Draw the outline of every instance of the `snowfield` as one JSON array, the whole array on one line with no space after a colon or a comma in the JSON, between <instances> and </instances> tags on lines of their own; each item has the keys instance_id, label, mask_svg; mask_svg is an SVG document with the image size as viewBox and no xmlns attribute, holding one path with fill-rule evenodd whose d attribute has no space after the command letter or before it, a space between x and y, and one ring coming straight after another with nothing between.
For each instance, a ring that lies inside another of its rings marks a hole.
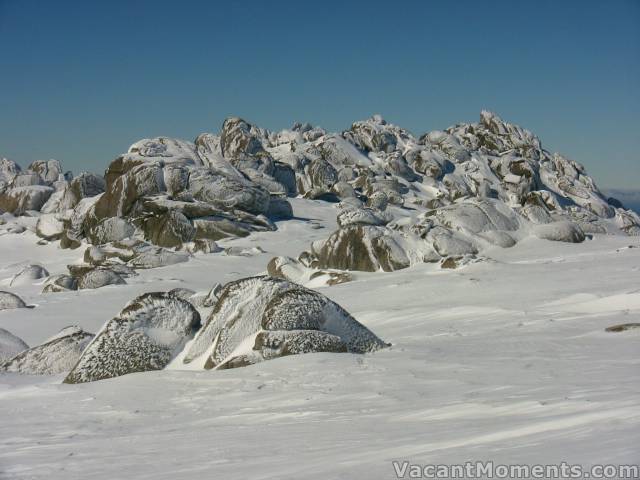
<instances>
[{"instance_id":1,"label":"snowfield","mask_svg":"<svg viewBox=\"0 0 640 480\"><path fill-rule=\"evenodd\" d=\"M132 374L86 384L61 384L64 375L36 376L0 373L0 479L295 479L395 479L392 460L426 464L484 460L512 464L627 464L640 462L640 329L605 333L605 327L640 321L640 238L597 234L580 244L554 242L529 236L508 250L497 247L484 252L489 261L449 270L425 263L392 272L353 272L354 281L318 289L392 346L371 354L321 353L289 356L234 370L196 371L176 360L166 370ZM206 293L213 285L265 272L268 260L277 255L295 257L313 241L323 239L336 228L336 208L327 202L290 198L295 219L279 223L275 232L254 232L247 238L218 241L222 247L262 247L252 255L198 254L188 262L139 272L122 285L41 295L43 279L14 286L10 289L33 307L0 311L0 326L34 347L71 324L94 334L132 298L146 292L185 288ZM7 288L13 276L27 264L40 264L53 275L66 273L66 265L81 260L82 250L60 250L56 244L36 245L39 238L31 231L0 236L0 290ZM20 217L19 221L34 230L36 218Z\"/></svg>"}]
</instances>

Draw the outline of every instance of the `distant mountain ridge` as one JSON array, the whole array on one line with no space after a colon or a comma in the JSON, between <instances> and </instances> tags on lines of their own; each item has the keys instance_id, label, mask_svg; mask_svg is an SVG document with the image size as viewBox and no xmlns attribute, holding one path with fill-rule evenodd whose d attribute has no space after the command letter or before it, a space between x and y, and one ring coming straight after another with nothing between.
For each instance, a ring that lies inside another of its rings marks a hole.
<instances>
[{"instance_id":1,"label":"distant mountain ridge","mask_svg":"<svg viewBox=\"0 0 640 480\"><path fill-rule=\"evenodd\" d=\"M640 214L640 189L636 190L632 189L604 188L603 191L607 196L612 197L618 200L627 208L635 211L635 212Z\"/></svg>"}]
</instances>

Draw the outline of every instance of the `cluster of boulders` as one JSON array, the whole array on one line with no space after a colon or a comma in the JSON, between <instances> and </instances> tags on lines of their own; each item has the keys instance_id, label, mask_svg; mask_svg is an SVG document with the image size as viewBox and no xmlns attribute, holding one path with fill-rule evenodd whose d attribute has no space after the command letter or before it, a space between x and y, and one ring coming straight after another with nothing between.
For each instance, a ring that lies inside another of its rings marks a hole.
<instances>
[{"instance_id":1,"label":"cluster of boulders","mask_svg":"<svg viewBox=\"0 0 640 480\"><path fill-rule=\"evenodd\" d=\"M298 258L299 268L326 268L368 271L401 269L420 262L439 262L446 269L476 260L483 251L494 246L508 248L530 235L553 241L581 242L590 234L621 233L640 235L640 217L613 199L606 199L579 163L546 151L538 138L526 130L503 121L497 115L483 111L477 124L458 124L444 131L434 131L417 138L377 116L354 125L341 134L314 133L313 140L303 137L310 127L298 127L298 136L285 132L264 138L266 149L275 159L291 164L299 177L299 192L311 198L335 197L339 202L338 229L325 240L315 243Z\"/></svg>"},{"instance_id":2,"label":"cluster of boulders","mask_svg":"<svg viewBox=\"0 0 640 480\"><path fill-rule=\"evenodd\" d=\"M89 264L103 268L115 263L155 266L165 264L150 257L161 256L171 264L183 258L170 255L178 250L188 253L218 251L217 240L277 229L274 221L292 218L293 212L287 197L297 196L339 202L338 231L300 256L301 266L347 270L395 270L422 261L447 263L473 258L487 245L511 246L524 236L533 235L546 239L577 242L589 234L622 232L632 235L640 235L640 218L615 200L605 198L580 164L563 156L547 152L533 133L503 121L496 115L483 110L478 123L457 125L417 137L377 116L353 124L349 130L336 134L298 122L289 130L271 132L234 117L226 120L219 135L201 134L192 142L163 137L138 141L109 165L104 176L84 173L74 178L54 160L33 162L24 172L12 161L0 159L0 210L17 215L39 215L36 231L45 240L59 240L62 247L78 247L84 242L95 247L85 253ZM17 233L20 229L13 224L8 227Z\"/></svg>"},{"instance_id":3,"label":"cluster of boulders","mask_svg":"<svg viewBox=\"0 0 640 480\"><path fill-rule=\"evenodd\" d=\"M341 307L321 294L280 278L264 276L245 278L222 286L216 285L208 292L198 294L188 289L175 289L168 292L146 293L129 302L117 316L107 322L95 336L76 326L68 327L39 345L31 348L24 341L0 328L0 371L28 374L66 374L64 383L81 383L111 378L131 373L165 369L179 354L183 357L181 363L207 369L224 369L244 366L283 356L316 352L367 353L388 346ZM211 312L202 327L200 312ZM19 301L6 302L8 308L19 308ZM191 346L184 353L185 345L193 339Z\"/></svg>"}]
</instances>

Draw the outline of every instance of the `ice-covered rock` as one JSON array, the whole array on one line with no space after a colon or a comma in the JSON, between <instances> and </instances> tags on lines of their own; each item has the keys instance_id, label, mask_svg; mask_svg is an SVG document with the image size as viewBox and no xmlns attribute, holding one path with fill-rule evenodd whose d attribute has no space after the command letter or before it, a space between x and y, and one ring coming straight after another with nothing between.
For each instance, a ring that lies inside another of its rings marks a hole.
<instances>
[{"instance_id":1,"label":"ice-covered rock","mask_svg":"<svg viewBox=\"0 0 640 480\"><path fill-rule=\"evenodd\" d=\"M265 276L247 278L228 283L219 294L219 299L205 325L192 343L184 359L186 363L201 359L205 369L238 367L290 354L318 352L322 351L364 353L383 348L386 344L334 302L314 291L284 280Z\"/></svg>"},{"instance_id":2,"label":"ice-covered rock","mask_svg":"<svg viewBox=\"0 0 640 480\"><path fill-rule=\"evenodd\" d=\"M162 369L181 351L185 344L200 326L200 316L193 306L188 302L166 293L155 292L143 294L127 304L117 316L107 322L84 351L76 364L64 380L65 383L82 383L115 377L131 373Z\"/></svg>"},{"instance_id":3,"label":"ice-covered rock","mask_svg":"<svg viewBox=\"0 0 640 480\"><path fill-rule=\"evenodd\" d=\"M21 352L29 348L27 344L23 340L4 329L0 328L0 365L4 362L10 359Z\"/></svg>"},{"instance_id":4,"label":"ice-covered rock","mask_svg":"<svg viewBox=\"0 0 640 480\"><path fill-rule=\"evenodd\" d=\"M0 366L0 370L17 373L35 375L51 375L69 372L77 362L80 356L94 335L86 332L76 325L65 328L57 334L40 345L25 350L13 357Z\"/></svg>"},{"instance_id":5,"label":"ice-covered rock","mask_svg":"<svg viewBox=\"0 0 640 480\"><path fill-rule=\"evenodd\" d=\"M17 295L10 292L4 291L0 291L0 311L13 309L20 308L26 308L27 306L23 300Z\"/></svg>"}]
</instances>

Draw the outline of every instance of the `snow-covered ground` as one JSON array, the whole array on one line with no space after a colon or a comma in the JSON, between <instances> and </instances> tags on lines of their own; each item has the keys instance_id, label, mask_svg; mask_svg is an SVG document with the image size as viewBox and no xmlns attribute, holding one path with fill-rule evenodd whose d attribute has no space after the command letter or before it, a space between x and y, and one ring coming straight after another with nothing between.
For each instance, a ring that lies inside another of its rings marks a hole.
<instances>
[{"instance_id":1,"label":"snow-covered ground","mask_svg":"<svg viewBox=\"0 0 640 480\"><path fill-rule=\"evenodd\" d=\"M394 479L393 459L421 463L462 463L468 460L491 460L502 463L639 463L640 452L640 328L618 333L604 332L607 326L640 321L640 239L631 237L601 235L578 245L528 238L509 250L497 248L485 253L494 261L472 264L458 270L441 270L438 264L424 264L391 273L356 273L354 282L322 288L322 293L338 303L393 347L365 355L326 353L286 357L243 368L220 371L163 370L77 385L60 384L63 376L0 375L0 479L184 479L188 478L261 479ZM72 323L94 333L138 293L182 287L204 292L213 285L264 272L269 259L277 255L295 256L316 239L325 238L335 227L336 210L327 203L293 199L295 219L280 224L277 232L255 233L245 239L221 242L223 246L260 246L267 252L246 258L218 254L200 255L183 264L143 271L125 285L41 295L42 285L20 286L10 289L36 308L0 311L0 326L34 346ZM66 273L66 264L79 260L82 250L60 250L54 244L38 247L34 233L0 236L0 290L22 264L40 262L51 274Z\"/></svg>"}]
</instances>

